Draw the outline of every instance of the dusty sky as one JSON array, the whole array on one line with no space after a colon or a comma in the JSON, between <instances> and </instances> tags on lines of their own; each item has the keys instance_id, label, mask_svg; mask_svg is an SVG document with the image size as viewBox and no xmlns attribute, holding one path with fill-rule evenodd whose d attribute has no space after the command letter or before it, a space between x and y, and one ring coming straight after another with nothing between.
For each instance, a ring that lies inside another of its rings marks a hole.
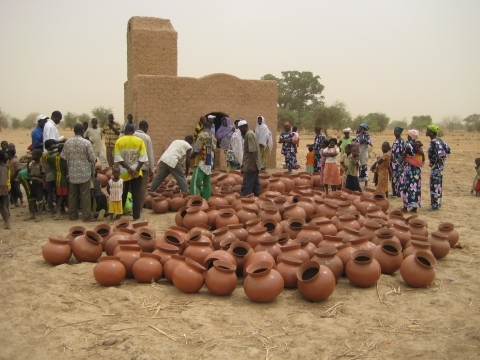
<instances>
[{"instance_id":1,"label":"dusty sky","mask_svg":"<svg viewBox=\"0 0 480 360\"><path fill-rule=\"evenodd\" d=\"M428 114L438 123L445 116L457 115L463 117L480 112L480 0L404 0L400 1L386 0L293 1L279 0L189 0L76 0L0 0L0 108L13 116L22 118L34 110L48 115L55 109L79 113L86 112L97 106L113 107L117 120L123 118L123 84L126 79L126 32L128 19L133 16L149 16L169 19L178 33L178 75L198 77L218 72L228 73L246 79L258 79L269 72L278 77L283 70L310 71L320 76L325 89L323 94L329 104L337 100L345 102L352 116L374 112L384 112L393 120Z\"/></svg>"}]
</instances>

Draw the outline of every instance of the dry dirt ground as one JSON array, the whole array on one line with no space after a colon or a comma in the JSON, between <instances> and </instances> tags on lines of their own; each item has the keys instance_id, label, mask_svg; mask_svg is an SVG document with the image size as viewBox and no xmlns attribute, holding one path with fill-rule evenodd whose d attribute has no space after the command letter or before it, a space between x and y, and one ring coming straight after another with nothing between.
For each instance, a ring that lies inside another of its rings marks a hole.
<instances>
[{"instance_id":1,"label":"dry dirt ground","mask_svg":"<svg viewBox=\"0 0 480 360\"><path fill-rule=\"evenodd\" d=\"M143 285L129 279L118 287L104 288L95 282L92 272L95 264L77 262L72 258L69 264L53 267L43 260L40 249L50 235L65 235L74 223L67 220L55 221L45 216L41 223L23 222L27 210L20 208L12 210L12 230L0 229L0 307L1 359L41 359L60 358L83 359L205 359L209 358L288 359L418 358L423 359L480 359L480 295L478 267L480 263L480 197L470 196L470 187L474 172L474 158L479 156L478 135L454 133L443 137L454 149L448 160L444 178L444 205L441 211L428 213L428 167L423 170L424 207L419 210L420 217L426 219L430 230L435 229L441 221L455 222L463 249L452 249L447 258L438 261L435 281L425 289L410 289L397 273L392 276L382 275L376 287L362 289L353 287L345 277L340 279L334 292L326 302L314 303L304 300L296 290L284 290L275 301L265 304L253 303L245 296L240 278L237 288L230 297L216 297L205 288L195 295L183 294L164 280L155 284ZM16 144L20 156L29 143L27 131L2 131L0 137ZM144 211L151 225L160 234L174 223L174 214L157 215ZM393 140L391 133L373 134L374 152L379 153L382 140ZM299 159L303 166L306 154L305 144L312 141L312 136L302 135ZM391 209L400 208L400 200L392 200ZM278 151L279 168L283 159ZM422 141L427 144L427 137L421 136ZM93 223L86 226L91 229L97 224Z\"/></svg>"}]
</instances>

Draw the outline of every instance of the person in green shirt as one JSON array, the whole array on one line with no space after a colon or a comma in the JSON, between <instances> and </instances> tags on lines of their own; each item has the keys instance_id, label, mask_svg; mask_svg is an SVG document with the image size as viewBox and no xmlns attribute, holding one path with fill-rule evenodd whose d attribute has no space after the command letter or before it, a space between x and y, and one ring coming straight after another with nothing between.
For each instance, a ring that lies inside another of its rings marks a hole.
<instances>
[{"instance_id":1,"label":"person in green shirt","mask_svg":"<svg viewBox=\"0 0 480 360\"><path fill-rule=\"evenodd\" d=\"M355 139L355 138L350 136L351 130L350 128L346 128L342 130L344 137L339 140L338 146L340 147L340 151L341 155L344 155L345 153L345 149L346 145L351 144Z\"/></svg>"}]
</instances>

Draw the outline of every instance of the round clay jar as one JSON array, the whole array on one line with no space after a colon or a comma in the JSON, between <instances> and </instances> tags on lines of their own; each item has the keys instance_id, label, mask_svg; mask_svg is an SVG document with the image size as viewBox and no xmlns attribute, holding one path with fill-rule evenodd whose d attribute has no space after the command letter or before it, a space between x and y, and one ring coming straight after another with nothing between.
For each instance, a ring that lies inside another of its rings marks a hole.
<instances>
[{"instance_id":1,"label":"round clay jar","mask_svg":"<svg viewBox=\"0 0 480 360\"><path fill-rule=\"evenodd\" d=\"M151 283L152 281L157 282L162 276L163 272L163 268L161 264L161 257L158 255L145 252L142 252L139 259L133 264L132 271L134 277L138 282L143 283Z\"/></svg>"},{"instance_id":2,"label":"round clay jar","mask_svg":"<svg viewBox=\"0 0 480 360\"><path fill-rule=\"evenodd\" d=\"M310 301L322 301L327 299L333 292L335 288L336 282L334 274L329 268L314 261L308 261L301 265L297 271L297 286L299 291L303 297Z\"/></svg>"},{"instance_id":3,"label":"round clay jar","mask_svg":"<svg viewBox=\"0 0 480 360\"><path fill-rule=\"evenodd\" d=\"M281 292L284 286L284 281L282 276L273 268L271 263L267 261L262 261L251 264L247 269L247 276L244 281L244 291L248 298L253 301L263 303L273 301Z\"/></svg>"},{"instance_id":4,"label":"round clay jar","mask_svg":"<svg viewBox=\"0 0 480 360\"><path fill-rule=\"evenodd\" d=\"M277 264L275 269L280 273L284 280L284 288L297 288L297 278L296 274L298 269L303 263L302 261L295 258L284 256L281 261Z\"/></svg>"},{"instance_id":5,"label":"round clay jar","mask_svg":"<svg viewBox=\"0 0 480 360\"><path fill-rule=\"evenodd\" d=\"M230 262L219 260L213 261L213 266L209 268L205 275L205 284L209 291L216 295L222 296L226 296L231 294L236 289L237 283L236 266Z\"/></svg>"},{"instance_id":6,"label":"round clay jar","mask_svg":"<svg viewBox=\"0 0 480 360\"><path fill-rule=\"evenodd\" d=\"M400 270L400 274L407 285L416 288L426 287L432 283L435 278L435 268L437 261L433 255L424 251L416 251L415 253L406 257L402 263Z\"/></svg>"},{"instance_id":7,"label":"round clay jar","mask_svg":"<svg viewBox=\"0 0 480 360\"><path fill-rule=\"evenodd\" d=\"M213 266L213 262L217 260L219 260L229 262L234 265L236 270L236 262L234 257L229 253L225 250L215 250L206 257L203 263L203 265L207 270L211 268Z\"/></svg>"},{"instance_id":8,"label":"round clay jar","mask_svg":"<svg viewBox=\"0 0 480 360\"><path fill-rule=\"evenodd\" d=\"M445 234L439 231L436 231L431 233L428 238L428 241L431 245L431 251L437 260L444 257L447 256L450 250L450 245L448 241L448 235Z\"/></svg>"},{"instance_id":9,"label":"round clay jar","mask_svg":"<svg viewBox=\"0 0 480 360\"><path fill-rule=\"evenodd\" d=\"M70 228L68 233L66 237L69 241L69 243L70 247L72 243L75 238L79 236L84 235L86 230L84 227L80 226L75 226Z\"/></svg>"},{"instance_id":10,"label":"round clay jar","mask_svg":"<svg viewBox=\"0 0 480 360\"><path fill-rule=\"evenodd\" d=\"M233 242L227 251L229 253L233 256L236 262L237 269L236 270L237 275L243 276L243 269L245 265L251 256L253 256L254 252L250 245L248 243L240 241L235 241L237 242Z\"/></svg>"},{"instance_id":11,"label":"round clay jar","mask_svg":"<svg viewBox=\"0 0 480 360\"><path fill-rule=\"evenodd\" d=\"M177 246L165 243L160 243L162 244L159 244L157 249L153 251L153 254L159 255L161 259L160 260L160 261L163 267L167 261L170 260L172 255L175 254L179 254L179 249Z\"/></svg>"},{"instance_id":12,"label":"round clay jar","mask_svg":"<svg viewBox=\"0 0 480 360\"><path fill-rule=\"evenodd\" d=\"M344 266L342 261L337 255L338 251L336 247L330 246L325 246L327 247L322 247L315 249L315 254L311 260L317 262L321 265L328 267L334 275L336 280L341 277L344 270Z\"/></svg>"},{"instance_id":13,"label":"round clay jar","mask_svg":"<svg viewBox=\"0 0 480 360\"><path fill-rule=\"evenodd\" d=\"M457 243L459 239L459 235L458 231L454 228L454 224L449 222L446 222L439 224L438 229L441 232L447 235L447 240L452 248L453 247L457 244Z\"/></svg>"},{"instance_id":14,"label":"round clay jar","mask_svg":"<svg viewBox=\"0 0 480 360\"><path fill-rule=\"evenodd\" d=\"M383 274L392 274L399 270L403 261L402 246L395 241L389 240L383 240L373 251L375 258L379 263Z\"/></svg>"},{"instance_id":15,"label":"round clay jar","mask_svg":"<svg viewBox=\"0 0 480 360\"><path fill-rule=\"evenodd\" d=\"M69 240L65 238L53 236L49 238L49 242L45 244L42 248L42 255L45 260L52 265L58 265L66 263L70 260L72 253L71 248L69 244Z\"/></svg>"},{"instance_id":16,"label":"round clay jar","mask_svg":"<svg viewBox=\"0 0 480 360\"><path fill-rule=\"evenodd\" d=\"M120 284L124 280L126 275L126 271L124 265L120 262L120 258L115 256L104 256L99 258L99 263L95 267L93 271L94 277L99 284L103 286L115 286Z\"/></svg>"},{"instance_id":17,"label":"round clay jar","mask_svg":"<svg viewBox=\"0 0 480 360\"><path fill-rule=\"evenodd\" d=\"M227 226L229 232L233 234L235 238L236 238L241 241L247 241L248 236L249 234L247 230L243 227L243 224L231 224Z\"/></svg>"},{"instance_id":18,"label":"round clay jar","mask_svg":"<svg viewBox=\"0 0 480 360\"><path fill-rule=\"evenodd\" d=\"M166 279L170 282L172 282L173 272L177 266L178 266L184 262L186 258L183 256L177 254L173 254L169 260L164 264L163 269L163 273Z\"/></svg>"},{"instance_id":19,"label":"round clay jar","mask_svg":"<svg viewBox=\"0 0 480 360\"><path fill-rule=\"evenodd\" d=\"M202 210L200 206L194 206L186 209L186 214L183 219L183 226L189 230L193 228L194 228L196 223L201 223L206 224L208 221L208 217L204 211ZM208 209L208 204L207 207Z\"/></svg>"},{"instance_id":20,"label":"round clay jar","mask_svg":"<svg viewBox=\"0 0 480 360\"><path fill-rule=\"evenodd\" d=\"M138 229L136 233L132 236L132 240L137 240L138 245L141 247L143 252L149 252L149 253L153 252L154 248L154 243L156 238L156 234L154 230L147 227L143 227Z\"/></svg>"},{"instance_id":21,"label":"round clay jar","mask_svg":"<svg viewBox=\"0 0 480 360\"><path fill-rule=\"evenodd\" d=\"M345 269L346 275L352 285L363 288L373 286L378 280L381 273L381 267L377 260L374 259L374 255L371 251L365 250L356 250L352 255L351 259L348 262Z\"/></svg>"},{"instance_id":22,"label":"round clay jar","mask_svg":"<svg viewBox=\"0 0 480 360\"><path fill-rule=\"evenodd\" d=\"M204 273L206 270L203 266L191 259L186 257L184 262L176 267L173 272L172 280L174 285L181 291L185 293L195 293L199 291L203 286L204 282Z\"/></svg>"},{"instance_id":23,"label":"round clay jar","mask_svg":"<svg viewBox=\"0 0 480 360\"><path fill-rule=\"evenodd\" d=\"M133 278L133 274L132 269L134 264L140 257L141 250L142 250L140 246L136 245L120 245L120 251L116 253L116 256L120 258L120 261L124 266L126 270L126 278Z\"/></svg>"},{"instance_id":24,"label":"round clay jar","mask_svg":"<svg viewBox=\"0 0 480 360\"><path fill-rule=\"evenodd\" d=\"M101 236L96 233L92 231L86 231L85 234L77 237L73 240L71 246L73 254L78 261L87 262L96 262L102 254L102 240Z\"/></svg>"}]
</instances>

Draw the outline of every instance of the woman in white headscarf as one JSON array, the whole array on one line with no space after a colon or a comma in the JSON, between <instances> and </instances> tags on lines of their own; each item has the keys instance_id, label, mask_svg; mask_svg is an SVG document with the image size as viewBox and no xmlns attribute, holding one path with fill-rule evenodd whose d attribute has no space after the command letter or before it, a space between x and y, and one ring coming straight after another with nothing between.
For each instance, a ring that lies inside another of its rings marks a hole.
<instances>
[{"instance_id":1,"label":"woman in white headscarf","mask_svg":"<svg viewBox=\"0 0 480 360\"><path fill-rule=\"evenodd\" d=\"M255 129L255 133L257 136L260 147L262 164L262 170L266 169L267 161L267 157L268 153L270 153L273 148L273 141L272 134L265 122L265 118L262 116L258 116L257 120L257 124Z\"/></svg>"},{"instance_id":2,"label":"woman in white headscarf","mask_svg":"<svg viewBox=\"0 0 480 360\"><path fill-rule=\"evenodd\" d=\"M243 159L243 138L239 129L238 128L238 123L240 119L234 120L235 129L233 133L230 138L230 143L229 148L226 152L227 171L236 170L241 166Z\"/></svg>"}]
</instances>

